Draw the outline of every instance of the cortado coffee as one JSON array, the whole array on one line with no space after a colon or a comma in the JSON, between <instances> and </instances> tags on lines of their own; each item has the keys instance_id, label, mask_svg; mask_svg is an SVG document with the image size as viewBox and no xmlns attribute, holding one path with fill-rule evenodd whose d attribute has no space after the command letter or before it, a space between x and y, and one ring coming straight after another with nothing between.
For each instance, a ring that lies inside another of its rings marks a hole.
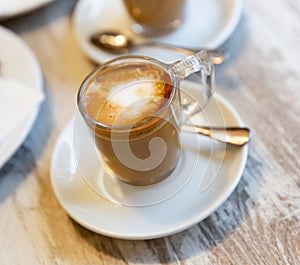
<instances>
[{"instance_id":1,"label":"cortado coffee","mask_svg":"<svg viewBox=\"0 0 300 265\"><path fill-rule=\"evenodd\" d=\"M86 79L82 86L79 101L80 109L95 138L95 143L99 151L109 173L125 183L136 185L146 185L153 184L169 176L178 163L181 150L177 124L174 118L174 92L171 76L164 70L152 63L147 64L138 62L134 64L111 65L100 69Z\"/></svg>"}]
</instances>

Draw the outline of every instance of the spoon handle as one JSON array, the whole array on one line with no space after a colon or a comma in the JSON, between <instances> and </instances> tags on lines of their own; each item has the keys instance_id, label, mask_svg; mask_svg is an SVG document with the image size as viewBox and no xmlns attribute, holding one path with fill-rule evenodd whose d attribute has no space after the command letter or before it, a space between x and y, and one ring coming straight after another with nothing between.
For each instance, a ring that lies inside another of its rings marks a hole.
<instances>
[{"instance_id":1,"label":"spoon handle","mask_svg":"<svg viewBox=\"0 0 300 265\"><path fill-rule=\"evenodd\" d=\"M251 138L251 131L249 128L243 127L211 127L192 125L181 125L181 130L185 132L196 133L203 135L208 136L218 141L234 145L241 146L242 146L249 142Z\"/></svg>"},{"instance_id":2,"label":"spoon handle","mask_svg":"<svg viewBox=\"0 0 300 265\"><path fill-rule=\"evenodd\" d=\"M148 40L144 40L137 43L136 42L137 46L151 46L160 47L166 49L173 50L173 51L182 53L187 55L191 55L200 50L202 50L201 48L197 49L193 49L181 47L174 45L170 45L165 43L154 41ZM213 58L213 63L217 65L222 63L229 57L229 53L227 49L223 48L218 48L220 49L206 49L209 51Z\"/></svg>"}]
</instances>

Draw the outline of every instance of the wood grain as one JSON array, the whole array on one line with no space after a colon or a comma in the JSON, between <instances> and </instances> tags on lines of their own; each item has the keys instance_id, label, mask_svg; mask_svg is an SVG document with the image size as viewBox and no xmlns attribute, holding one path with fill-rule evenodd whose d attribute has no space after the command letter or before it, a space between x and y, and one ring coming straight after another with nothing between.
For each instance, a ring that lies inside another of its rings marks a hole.
<instances>
[{"instance_id":1,"label":"wood grain","mask_svg":"<svg viewBox=\"0 0 300 265\"><path fill-rule=\"evenodd\" d=\"M34 12L0 23L21 35L38 57L44 74L46 99L33 128L26 140L14 155L0 170L0 264L10 265L29 264L222 264L300 264L300 125L300 54L299 50L300 38L300 2L291 0L261 1L257 0L245 1L243 15L235 32L225 44L231 54L230 60L217 68L217 91L230 101L240 114L248 126L252 128L254 134L245 171L239 184L228 200L215 212L200 223L183 232L164 238L152 240L131 241L114 239L96 234L82 227L69 218L57 202L51 187L49 173L50 162L55 142L64 125L73 114L76 108L75 99L79 84L95 65L86 58L76 42L71 25L72 11L77 1L57 1Z\"/></svg>"}]
</instances>

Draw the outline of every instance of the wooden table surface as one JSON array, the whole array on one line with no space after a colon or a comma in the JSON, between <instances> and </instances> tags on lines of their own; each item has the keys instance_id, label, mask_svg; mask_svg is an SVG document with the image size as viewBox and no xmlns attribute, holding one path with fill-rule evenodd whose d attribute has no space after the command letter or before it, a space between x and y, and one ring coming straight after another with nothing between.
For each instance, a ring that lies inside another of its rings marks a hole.
<instances>
[{"instance_id":1,"label":"wooden table surface","mask_svg":"<svg viewBox=\"0 0 300 265\"><path fill-rule=\"evenodd\" d=\"M217 91L230 101L253 131L254 136L250 145L247 164L240 182L228 200L205 220L185 231L164 238L141 241L132 241L109 238L92 232L77 224L66 214L57 201L50 183L50 162L56 140L66 123L74 113L76 107L75 100L77 90L83 78L96 66L85 57L76 42L71 23L73 9L76 4L75 0L55 2L29 14L1 22L1 24L18 33L30 46L40 62L44 74L46 99L42 105L37 119L27 139L0 171L0 264L6 265L29 264L300 264L300 93L300 1L288 0L261 1L257 0L245 1L243 16L235 32L225 44L231 54L230 59L216 69Z\"/></svg>"}]
</instances>

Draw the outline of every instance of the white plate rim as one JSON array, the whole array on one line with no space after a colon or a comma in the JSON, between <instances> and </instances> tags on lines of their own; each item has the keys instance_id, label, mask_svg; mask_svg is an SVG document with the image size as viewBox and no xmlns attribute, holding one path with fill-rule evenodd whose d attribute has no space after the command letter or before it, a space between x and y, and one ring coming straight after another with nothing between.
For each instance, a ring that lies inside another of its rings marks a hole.
<instances>
[{"instance_id":1,"label":"white plate rim","mask_svg":"<svg viewBox=\"0 0 300 265\"><path fill-rule=\"evenodd\" d=\"M242 14L243 6L243 0L233 0L233 5L234 7L232 11L232 15L228 22L227 26L219 36L219 37L214 39L214 41L210 42L208 45L209 48L216 48L223 44L230 36L233 32L234 30L237 26L240 20Z\"/></svg>"},{"instance_id":2,"label":"white plate rim","mask_svg":"<svg viewBox=\"0 0 300 265\"><path fill-rule=\"evenodd\" d=\"M137 234L128 232L122 233L102 229L90 224L72 212L67 204L62 198L60 194L59 189L56 182L53 171L55 158L58 148L59 141L61 140L66 129L68 125L67 125L58 138L53 153L50 169L50 175L52 187L55 195L59 202L61 206L64 210L71 218L84 227L96 233L115 238L130 240L143 240L159 238L175 234L182 231L187 229L203 220L211 214L224 203L235 189L241 178L245 167L248 155L249 145L242 146L241 157L241 162L235 176L234 180L231 184L230 188L216 201L213 206L200 214L195 214L193 218L184 222L179 226L168 229L155 233L141 233ZM230 103L223 97L218 94L215 94L217 100L226 106L227 110L231 113L239 126L243 126L244 124L240 117L238 113ZM111 202L106 202L112 205L114 204ZM126 208L126 206L119 206L122 208ZM90 192L95 192L90 189L89 186ZM156 207L155 205L150 207ZM169 201L173 199L171 198ZM105 199L102 200L106 201Z\"/></svg>"},{"instance_id":3,"label":"white plate rim","mask_svg":"<svg viewBox=\"0 0 300 265\"><path fill-rule=\"evenodd\" d=\"M24 42L22 38L15 33L1 26L0 27L0 33L1 39L0 48L6 40L13 41L15 46L23 53L27 60L27 69L31 68L32 74L31 78L32 80L30 84L26 84L28 88L38 91L42 92L43 88L43 77L39 63L35 55L28 45ZM1 143L0 148L0 168L4 165L15 152L23 142L27 136L33 125L36 119L39 109L40 105L38 105L32 109L25 120L19 125L17 130ZM3 66L6 62L2 62ZM5 77L10 77L9 75Z\"/></svg>"},{"instance_id":4,"label":"white plate rim","mask_svg":"<svg viewBox=\"0 0 300 265\"><path fill-rule=\"evenodd\" d=\"M74 10L73 17L73 22L72 20L74 34L76 38L79 45L87 57L96 62L100 64L108 60L111 60L119 55L115 55L102 51L97 51L81 33L79 25L81 19L79 15L83 4L87 4L87 1L94 1L92 0L79 0ZM221 33L214 37L207 43L205 48L215 49L222 45L230 36L234 30L237 26L241 17L243 9L243 0L230 0L232 8L230 13L231 15L227 22L226 26L222 29ZM145 55L148 55L146 50ZM152 54L149 56L153 58ZM168 62L171 60L167 60ZM163 58L157 58L162 59Z\"/></svg>"},{"instance_id":5,"label":"white plate rim","mask_svg":"<svg viewBox=\"0 0 300 265\"><path fill-rule=\"evenodd\" d=\"M53 1L57 1L55 0L32 0L30 1L22 1L22 5L15 5L14 8L9 11L4 13L0 11L0 20L2 20L18 16L34 10ZM10 0L10 2L14 1L15 0Z\"/></svg>"}]
</instances>

